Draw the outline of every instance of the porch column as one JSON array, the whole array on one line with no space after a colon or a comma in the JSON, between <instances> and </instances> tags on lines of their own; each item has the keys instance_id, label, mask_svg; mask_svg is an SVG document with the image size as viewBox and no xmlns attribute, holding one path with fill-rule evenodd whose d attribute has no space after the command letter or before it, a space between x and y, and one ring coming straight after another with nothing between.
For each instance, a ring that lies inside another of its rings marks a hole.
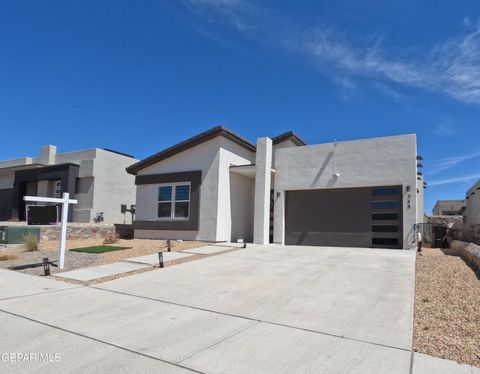
<instances>
[{"instance_id":1,"label":"porch column","mask_svg":"<svg viewBox=\"0 0 480 374\"><path fill-rule=\"evenodd\" d=\"M270 206L271 172L272 158L272 140L267 137L257 139L256 154L255 194L254 209L254 244L269 244Z\"/></svg>"}]
</instances>

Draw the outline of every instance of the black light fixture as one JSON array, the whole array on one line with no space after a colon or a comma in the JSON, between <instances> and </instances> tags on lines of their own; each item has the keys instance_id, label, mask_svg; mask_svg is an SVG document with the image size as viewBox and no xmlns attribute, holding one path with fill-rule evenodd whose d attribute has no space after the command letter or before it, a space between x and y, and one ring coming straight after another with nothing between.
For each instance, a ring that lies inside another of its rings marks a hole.
<instances>
[{"instance_id":1,"label":"black light fixture","mask_svg":"<svg viewBox=\"0 0 480 374\"><path fill-rule=\"evenodd\" d=\"M423 165L421 163L417 163L417 167L419 168L423 168Z\"/></svg>"},{"instance_id":2,"label":"black light fixture","mask_svg":"<svg viewBox=\"0 0 480 374\"><path fill-rule=\"evenodd\" d=\"M159 266L160 268L164 268L164 265L163 252L158 252L159 262Z\"/></svg>"},{"instance_id":3,"label":"black light fixture","mask_svg":"<svg viewBox=\"0 0 480 374\"><path fill-rule=\"evenodd\" d=\"M417 155L416 160L423 160L423 157L419 155Z\"/></svg>"},{"instance_id":4,"label":"black light fixture","mask_svg":"<svg viewBox=\"0 0 480 374\"><path fill-rule=\"evenodd\" d=\"M44 257L43 260L43 264L44 274L45 276L49 276L50 274L50 263L48 257Z\"/></svg>"}]
</instances>

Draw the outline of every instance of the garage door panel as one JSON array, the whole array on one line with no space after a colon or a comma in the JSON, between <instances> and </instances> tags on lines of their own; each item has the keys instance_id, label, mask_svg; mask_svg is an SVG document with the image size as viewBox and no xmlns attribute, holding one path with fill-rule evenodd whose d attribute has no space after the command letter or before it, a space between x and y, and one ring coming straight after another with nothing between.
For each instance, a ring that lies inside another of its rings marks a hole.
<instances>
[{"instance_id":1,"label":"garage door panel","mask_svg":"<svg viewBox=\"0 0 480 374\"><path fill-rule=\"evenodd\" d=\"M315 190L287 191L286 195L285 222L285 243L292 245L312 245L362 247L382 246L400 248L402 244L402 186L386 186L382 187L350 188Z\"/></svg>"},{"instance_id":2,"label":"garage door panel","mask_svg":"<svg viewBox=\"0 0 480 374\"><path fill-rule=\"evenodd\" d=\"M291 230L302 231L306 230L310 231L312 230L320 232L364 232L369 230L371 224L369 215L370 209L370 191L361 191L357 194L348 193L344 188L340 190L323 190L319 194L319 190L297 191L289 191L287 201L287 211L286 224ZM337 224L340 217L342 221L341 225Z\"/></svg>"},{"instance_id":3,"label":"garage door panel","mask_svg":"<svg viewBox=\"0 0 480 374\"><path fill-rule=\"evenodd\" d=\"M286 235L285 241L287 245L309 245L314 246L318 245L327 246L362 247L371 247L371 235L362 233L348 233L309 231L289 231Z\"/></svg>"}]
</instances>

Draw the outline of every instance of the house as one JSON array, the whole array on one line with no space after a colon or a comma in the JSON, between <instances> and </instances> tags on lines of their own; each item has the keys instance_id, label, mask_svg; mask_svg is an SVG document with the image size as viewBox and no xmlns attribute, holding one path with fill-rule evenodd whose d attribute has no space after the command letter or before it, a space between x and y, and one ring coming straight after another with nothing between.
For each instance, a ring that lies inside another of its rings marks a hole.
<instances>
[{"instance_id":1,"label":"house","mask_svg":"<svg viewBox=\"0 0 480 374\"><path fill-rule=\"evenodd\" d=\"M466 205L464 213L464 222L468 224L480 224L480 180L474 184L467 192L465 200Z\"/></svg>"},{"instance_id":2,"label":"house","mask_svg":"<svg viewBox=\"0 0 480 374\"><path fill-rule=\"evenodd\" d=\"M218 126L151 156L128 167L127 171L134 175L137 188L136 203L135 238L148 238L200 240L217 242L242 240L262 244L268 243L334 246L411 248L414 240L414 225L423 219L423 179L417 175L416 135L407 135L323 144L308 145L294 133L290 132L271 138L259 138L255 145L228 129Z\"/></svg>"},{"instance_id":3,"label":"house","mask_svg":"<svg viewBox=\"0 0 480 374\"><path fill-rule=\"evenodd\" d=\"M78 200L77 205L71 205L69 213L69 221L78 222L92 222L102 212L105 223L122 223L125 215L121 213L121 204L135 204L135 191L134 178L129 174L125 172L125 168L133 162L138 161L131 156L107 149L96 148L72 152L58 153L56 147L52 145L41 147L39 157L25 157L12 160L0 161L0 220L16 219L25 220L26 212L23 197L27 195L32 196L61 197L64 192L70 193L71 197Z\"/></svg>"},{"instance_id":4,"label":"house","mask_svg":"<svg viewBox=\"0 0 480 374\"><path fill-rule=\"evenodd\" d=\"M438 216L449 216L462 215L466 205L465 200L438 200L432 210L433 215Z\"/></svg>"}]
</instances>

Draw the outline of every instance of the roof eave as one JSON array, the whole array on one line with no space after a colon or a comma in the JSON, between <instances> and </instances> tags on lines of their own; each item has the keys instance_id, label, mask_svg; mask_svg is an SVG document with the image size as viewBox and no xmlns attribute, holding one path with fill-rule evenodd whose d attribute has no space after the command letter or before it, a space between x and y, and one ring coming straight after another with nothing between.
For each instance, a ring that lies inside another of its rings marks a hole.
<instances>
[{"instance_id":1,"label":"roof eave","mask_svg":"<svg viewBox=\"0 0 480 374\"><path fill-rule=\"evenodd\" d=\"M217 126L182 142L168 148L134 164L126 168L127 173L135 175L141 170L147 167L162 161L184 151L214 138L218 136L222 136L252 152L256 152L256 148L254 145L232 131L222 126Z\"/></svg>"}]
</instances>

